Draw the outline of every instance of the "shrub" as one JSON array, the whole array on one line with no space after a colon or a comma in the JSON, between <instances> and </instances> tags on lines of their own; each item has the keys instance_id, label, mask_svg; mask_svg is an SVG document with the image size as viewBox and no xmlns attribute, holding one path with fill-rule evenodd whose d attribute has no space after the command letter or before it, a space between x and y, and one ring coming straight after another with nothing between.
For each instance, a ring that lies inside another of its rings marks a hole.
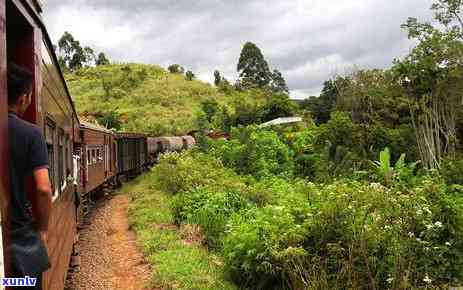
<instances>
[{"instance_id":1,"label":"shrub","mask_svg":"<svg viewBox=\"0 0 463 290\"><path fill-rule=\"evenodd\" d=\"M448 184L458 184L462 185L463 183L463 159L461 158L447 158L449 159L445 159L442 163L441 169L441 173L444 178Z\"/></svg>"},{"instance_id":2,"label":"shrub","mask_svg":"<svg viewBox=\"0 0 463 290\"><path fill-rule=\"evenodd\" d=\"M228 222L229 217L233 214L248 207L249 203L243 198L239 192L227 192L217 191L204 187L177 195L173 200L172 205L176 222L179 223L196 224L200 226L204 233L206 239L206 243L211 247L215 247L220 246L220 241L225 231L225 227Z\"/></svg>"},{"instance_id":3,"label":"shrub","mask_svg":"<svg viewBox=\"0 0 463 290\"><path fill-rule=\"evenodd\" d=\"M193 190L192 189L204 186L210 186L211 188L236 190L240 190L245 187L244 178L238 176L230 169L225 168L219 160L205 154L194 151L188 151L181 153L167 153L161 156L159 163L153 170L155 171L155 180L164 191L174 194Z\"/></svg>"},{"instance_id":4,"label":"shrub","mask_svg":"<svg viewBox=\"0 0 463 290\"><path fill-rule=\"evenodd\" d=\"M339 182L328 185L312 186L307 203L292 202L281 205L268 205L243 217L235 217L224 241L224 257L226 265L234 278L254 289L298 289L311 287L333 289L397 289L407 288L442 287L451 283L461 283L463 278L463 237L462 198L448 191L445 186L432 180L425 180L421 185L406 192L384 187L379 184L365 184L358 182L343 183Z\"/></svg>"},{"instance_id":5,"label":"shrub","mask_svg":"<svg viewBox=\"0 0 463 290\"><path fill-rule=\"evenodd\" d=\"M230 142L222 141L212 143L211 150L211 154L222 159L225 165L235 169L238 174L252 175L257 178L267 177L272 175L289 176L293 175L293 169L294 165L292 152L286 144L281 141L279 137L275 132L257 128L254 125L242 128L233 128Z\"/></svg>"}]
</instances>

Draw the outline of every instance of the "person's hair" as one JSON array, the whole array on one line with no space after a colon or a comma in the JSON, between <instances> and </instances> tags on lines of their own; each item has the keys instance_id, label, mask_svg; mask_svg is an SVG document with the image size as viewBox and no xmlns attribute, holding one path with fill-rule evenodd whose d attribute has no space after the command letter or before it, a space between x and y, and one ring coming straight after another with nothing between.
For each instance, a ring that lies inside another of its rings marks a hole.
<instances>
[{"instance_id":1,"label":"person's hair","mask_svg":"<svg viewBox=\"0 0 463 290\"><path fill-rule=\"evenodd\" d=\"M26 94L28 94L32 91L33 77L32 73L25 68L11 63L8 64L7 73L8 97L8 105L12 105L16 104L19 98L20 97Z\"/></svg>"}]
</instances>

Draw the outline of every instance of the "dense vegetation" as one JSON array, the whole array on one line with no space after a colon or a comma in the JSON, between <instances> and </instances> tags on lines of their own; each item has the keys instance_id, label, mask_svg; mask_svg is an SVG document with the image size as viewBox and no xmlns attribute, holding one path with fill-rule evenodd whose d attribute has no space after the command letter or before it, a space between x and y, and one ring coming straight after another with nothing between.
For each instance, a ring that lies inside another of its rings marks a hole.
<instances>
[{"instance_id":1,"label":"dense vegetation","mask_svg":"<svg viewBox=\"0 0 463 290\"><path fill-rule=\"evenodd\" d=\"M389 69L357 70L325 82L320 96L308 98L298 108L289 98L285 80L277 69L271 69L257 45L249 42L244 45L237 66L239 77L233 84L218 71L214 72L214 86L196 81L194 73L175 63L166 69L154 66L130 64L102 64L96 67L84 67L68 73L69 85L81 114L117 129L141 131L154 134L178 134L197 129L198 147L188 152L165 154L137 190L132 212L132 222L159 272L156 278L169 287L181 280L180 275L169 276L179 254L190 252L189 247L179 246L177 234L153 229L152 222L165 222L177 229L196 229L195 234L205 248L185 258L185 263L209 265L207 255L219 255L218 267L197 267L217 282L180 281L180 288L195 289L234 288L225 280L223 273L239 287L250 289L439 289L463 284L463 107L463 23L461 19L462 2L455 0L437 0L433 7L436 26L411 18L403 26L417 45L405 58L395 60ZM262 123L279 117L301 115L304 122L287 126L258 127ZM203 134L211 129L227 133L229 140L210 140ZM170 202L165 219L157 216L160 196L163 204ZM183 264L179 271L189 268Z\"/></svg>"},{"instance_id":2,"label":"dense vegetation","mask_svg":"<svg viewBox=\"0 0 463 290\"><path fill-rule=\"evenodd\" d=\"M321 95L307 100L297 109L285 96L285 90L275 90L267 63L255 45L245 44L238 68L240 78L233 87L216 71L215 80L218 89L227 93L239 91L241 95L232 102L219 103L211 99L202 102L196 125L203 129L213 128L230 133L230 139L214 140L198 135L199 147L188 152L164 154L151 174L150 185L169 195L174 223L181 227L190 226L199 227L204 247L222 256L225 274L240 287L247 289L441 289L463 285L463 174L462 148L463 128L461 118L463 111L462 93L463 23L459 22L462 5L460 1L440 0L432 7L439 27L410 18L404 27L418 44L407 57L395 60L390 69L359 70L325 82ZM281 116L290 116L296 113L303 114L304 121L296 125L262 128L257 124ZM251 96L258 92L264 96L259 103L245 97L247 91Z\"/></svg>"}]
</instances>

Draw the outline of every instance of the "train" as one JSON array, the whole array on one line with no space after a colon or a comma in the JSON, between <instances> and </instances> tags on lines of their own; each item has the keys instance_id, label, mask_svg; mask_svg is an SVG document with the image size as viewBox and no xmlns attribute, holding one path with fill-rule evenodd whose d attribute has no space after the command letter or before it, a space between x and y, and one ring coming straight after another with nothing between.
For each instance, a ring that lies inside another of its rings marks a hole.
<instances>
[{"instance_id":1,"label":"train","mask_svg":"<svg viewBox=\"0 0 463 290\"><path fill-rule=\"evenodd\" d=\"M195 146L194 136L157 137L137 132L114 132L103 127L80 120L67 86L51 41L43 21L41 3L36 0L0 0L0 206L1 228L0 277L8 277L11 272L11 258L8 249L10 242L10 210L9 205L11 200L9 170L8 131L7 71L10 63L24 67L33 73L33 85L32 102L23 118L41 128L48 150L49 172L53 190L53 199L48 238L46 245L50 257L51 267L43 276L43 289L52 290L64 290L66 278L77 237L78 225L83 216L89 212L88 204L92 197L106 187L114 187L139 174L154 164L162 153L169 151L179 151ZM29 183L28 189L32 194L35 189Z\"/></svg>"}]
</instances>

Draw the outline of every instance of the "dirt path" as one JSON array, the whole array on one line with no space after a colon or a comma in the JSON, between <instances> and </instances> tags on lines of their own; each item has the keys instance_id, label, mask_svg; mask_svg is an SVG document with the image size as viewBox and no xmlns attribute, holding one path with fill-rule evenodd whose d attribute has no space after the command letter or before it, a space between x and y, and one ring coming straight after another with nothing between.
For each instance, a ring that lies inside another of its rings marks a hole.
<instances>
[{"instance_id":1,"label":"dirt path","mask_svg":"<svg viewBox=\"0 0 463 290\"><path fill-rule=\"evenodd\" d=\"M110 199L102 201L100 203L94 211L90 225L80 233L79 248L81 258L80 269L71 275L71 278L66 289L73 290L116 290L120 289L135 290L148 289L151 272L150 266L144 260L142 255L136 245L135 234L128 229L127 211L130 198L126 195L117 195Z\"/></svg>"}]
</instances>

